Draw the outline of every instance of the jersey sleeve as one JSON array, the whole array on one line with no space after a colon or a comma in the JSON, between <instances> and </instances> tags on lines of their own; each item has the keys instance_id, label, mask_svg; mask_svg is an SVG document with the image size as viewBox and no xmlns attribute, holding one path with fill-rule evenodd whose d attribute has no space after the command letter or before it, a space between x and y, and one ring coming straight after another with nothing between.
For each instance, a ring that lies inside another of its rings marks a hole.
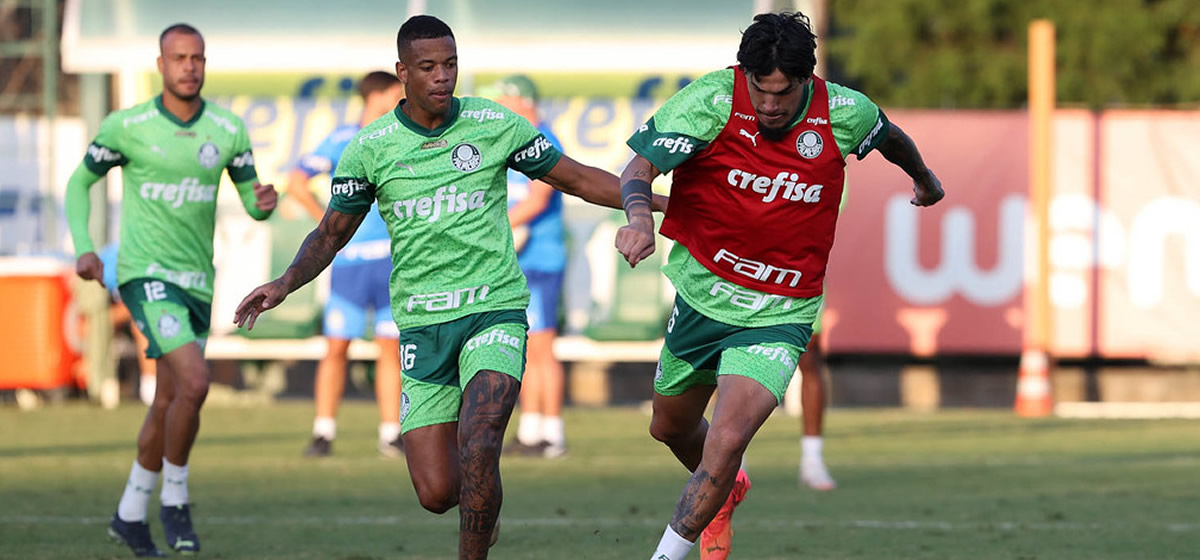
<instances>
[{"instance_id":1,"label":"jersey sleeve","mask_svg":"<svg viewBox=\"0 0 1200 560\"><path fill-rule=\"evenodd\" d=\"M123 118L119 113L112 113L103 120L96 136L88 147L83 163L87 170L96 175L103 176L113 167L125 165L129 160L122 152L122 138L125 133Z\"/></svg>"},{"instance_id":2,"label":"jersey sleeve","mask_svg":"<svg viewBox=\"0 0 1200 560\"><path fill-rule=\"evenodd\" d=\"M538 179L550 172L562 157L562 152L547 136L536 128L526 119L506 109L499 109L508 112L508 119L512 121L506 136L513 138L513 145L517 146L509 154L506 161L508 167L522 173L532 179Z\"/></svg>"},{"instance_id":3,"label":"jersey sleeve","mask_svg":"<svg viewBox=\"0 0 1200 560\"><path fill-rule=\"evenodd\" d=\"M627 140L627 145L636 153L644 157L664 173L677 167L700 152L717 137L726 124L732 111L732 100L734 69L725 69L704 75L675 94L644 124Z\"/></svg>"},{"instance_id":4,"label":"jersey sleeve","mask_svg":"<svg viewBox=\"0 0 1200 560\"><path fill-rule=\"evenodd\" d=\"M244 124L239 119L238 128L232 148L234 155L226 169L232 182L236 184L256 180L258 177L256 169L249 136Z\"/></svg>"},{"instance_id":5,"label":"jersey sleeve","mask_svg":"<svg viewBox=\"0 0 1200 560\"><path fill-rule=\"evenodd\" d=\"M342 153L332 177L331 188L330 208L336 211L349 214L364 214L368 212L375 199L376 188L366 171L369 167L369 152L358 143L360 136L356 136Z\"/></svg>"},{"instance_id":6,"label":"jersey sleeve","mask_svg":"<svg viewBox=\"0 0 1200 560\"><path fill-rule=\"evenodd\" d=\"M844 158L853 154L860 160L867 156L870 152L878 147L887 136L889 124L882 110L863 93L834 83L827 82L830 107L830 119L834 135Z\"/></svg>"}]
</instances>

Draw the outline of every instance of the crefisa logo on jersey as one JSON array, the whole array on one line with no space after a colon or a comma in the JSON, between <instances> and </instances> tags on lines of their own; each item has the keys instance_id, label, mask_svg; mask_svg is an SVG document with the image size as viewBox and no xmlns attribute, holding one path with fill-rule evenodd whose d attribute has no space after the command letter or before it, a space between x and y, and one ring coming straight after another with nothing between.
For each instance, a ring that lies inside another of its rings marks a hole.
<instances>
[{"instance_id":1,"label":"crefisa logo on jersey","mask_svg":"<svg viewBox=\"0 0 1200 560\"><path fill-rule=\"evenodd\" d=\"M797 139L796 146L799 154L806 159L814 159L822 153L823 149L823 140L818 132L811 130L807 130L800 134Z\"/></svg>"},{"instance_id":2,"label":"crefisa logo on jersey","mask_svg":"<svg viewBox=\"0 0 1200 560\"><path fill-rule=\"evenodd\" d=\"M198 160L201 165L207 169L212 169L219 163L220 151L216 144L209 142L205 142L200 148L198 155Z\"/></svg>"},{"instance_id":3,"label":"crefisa logo on jersey","mask_svg":"<svg viewBox=\"0 0 1200 560\"><path fill-rule=\"evenodd\" d=\"M463 172L468 172L473 171L479 167L481 163L481 152L477 147L469 143L460 143L453 148L451 152L451 158L453 166Z\"/></svg>"}]
</instances>

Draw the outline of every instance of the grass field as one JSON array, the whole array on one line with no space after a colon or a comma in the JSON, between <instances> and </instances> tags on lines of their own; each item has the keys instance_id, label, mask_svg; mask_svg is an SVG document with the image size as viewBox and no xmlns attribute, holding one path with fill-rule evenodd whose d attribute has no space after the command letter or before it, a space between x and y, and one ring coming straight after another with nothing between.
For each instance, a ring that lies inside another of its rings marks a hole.
<instances>
[{"instance_id":1,"label":"grass field","mask_svg":"<svg viewBox=\"0 0 1200 560\"><path fill-rule=\"evenodd\" d=\"M754 486L735 518L734 559L1107 559L1200 557L1200 426L1188 421L1111 421L1021 420L1004 411L950 411L930 415L886 410L834 410L829 414L826 456L841 488L824 494L797 488L798 435L795 418L772 417L750 449L747 459ZM204 558L304 559L454 558L458 514L435 516L418 507L403 462L380 459L374 449L375 413L371 403L349 402L342 412L335 457L316 461L299 458L312 420L308 402L292 402L258 408L208 408L191 465L191 495ZM505 494L501 537L491 556L498 559L648 559L669 517L687 475L666 449L646 435L647 416L636 408L567 411L570 456L560 460L504 459ZM125 558L129 551L106 542L103 529L119 498L133 455L133 440L143 409L130 404L110 413L79 404L27 412L0 407L0 559ZM155 496L150 510L157 542L163 546Z\"/></svg>"}]
</instances>

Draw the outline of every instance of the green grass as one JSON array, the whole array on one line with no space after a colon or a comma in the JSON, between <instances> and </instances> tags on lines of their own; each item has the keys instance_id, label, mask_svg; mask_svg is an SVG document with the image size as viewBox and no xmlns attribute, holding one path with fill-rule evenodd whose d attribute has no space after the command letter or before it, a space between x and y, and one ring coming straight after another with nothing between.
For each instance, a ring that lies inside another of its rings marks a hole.
<instances>
[{"instance_id":1,"label":"green grass","mask_svg":"<svg viewBox=\"0 0 1200 560\"><path fill-rule=\"evenodd\" d=\"M747 458L754 486L735 518L734 559L1077 559L1196 558L1200 543L1200 430L1194 422L1021 420L1004 411L952 411L929 415L883 410L831 410L825 454L841 488L829 494L797 489L798 436L795 418L772 417L751 447ZM418 506L403 462L379 459L374 449L375 413L371 403L348 403L343 409L334 458L316 461L300 459L311 421L309 403L295 402L257 408L208 408L191 466L191 491L205 558L303 559L454 558L458 514L434 516ZM505 495L501 537L492 559L648 559L670 516L686 475L667 450L647 435L648 416L635 409L577 410L567 412L571 454L563 460L504 459ZM134 438L143 410L131 404L109 413L79 404L25 412L0 407L0 559L128 558L127 550L105 542L103 529L119 498L134 452ZM151 511L157 541L163 546L155 497Z\"/></svg>"}]
</instances>

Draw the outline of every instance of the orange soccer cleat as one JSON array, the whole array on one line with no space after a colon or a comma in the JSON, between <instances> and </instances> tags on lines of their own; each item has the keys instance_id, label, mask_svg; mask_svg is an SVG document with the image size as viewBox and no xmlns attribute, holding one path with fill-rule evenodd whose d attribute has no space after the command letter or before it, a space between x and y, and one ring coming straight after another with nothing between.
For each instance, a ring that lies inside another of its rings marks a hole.
<instances>
[{"instance_id":1,"label":"orange soccer cleat","mask_svg":"<svg viewBox=\"0 0 1200 560\"><path fill-rule=\"evenodd\" d=\"M744 499L746 494L751 487L751 483L745 470L738 470L734 485L727 499L715 516L701 534L700 541L700 560L724 560L728 558L731 547L733 533L731 522L733 511Z\"/></svg>"}]
</instances>

